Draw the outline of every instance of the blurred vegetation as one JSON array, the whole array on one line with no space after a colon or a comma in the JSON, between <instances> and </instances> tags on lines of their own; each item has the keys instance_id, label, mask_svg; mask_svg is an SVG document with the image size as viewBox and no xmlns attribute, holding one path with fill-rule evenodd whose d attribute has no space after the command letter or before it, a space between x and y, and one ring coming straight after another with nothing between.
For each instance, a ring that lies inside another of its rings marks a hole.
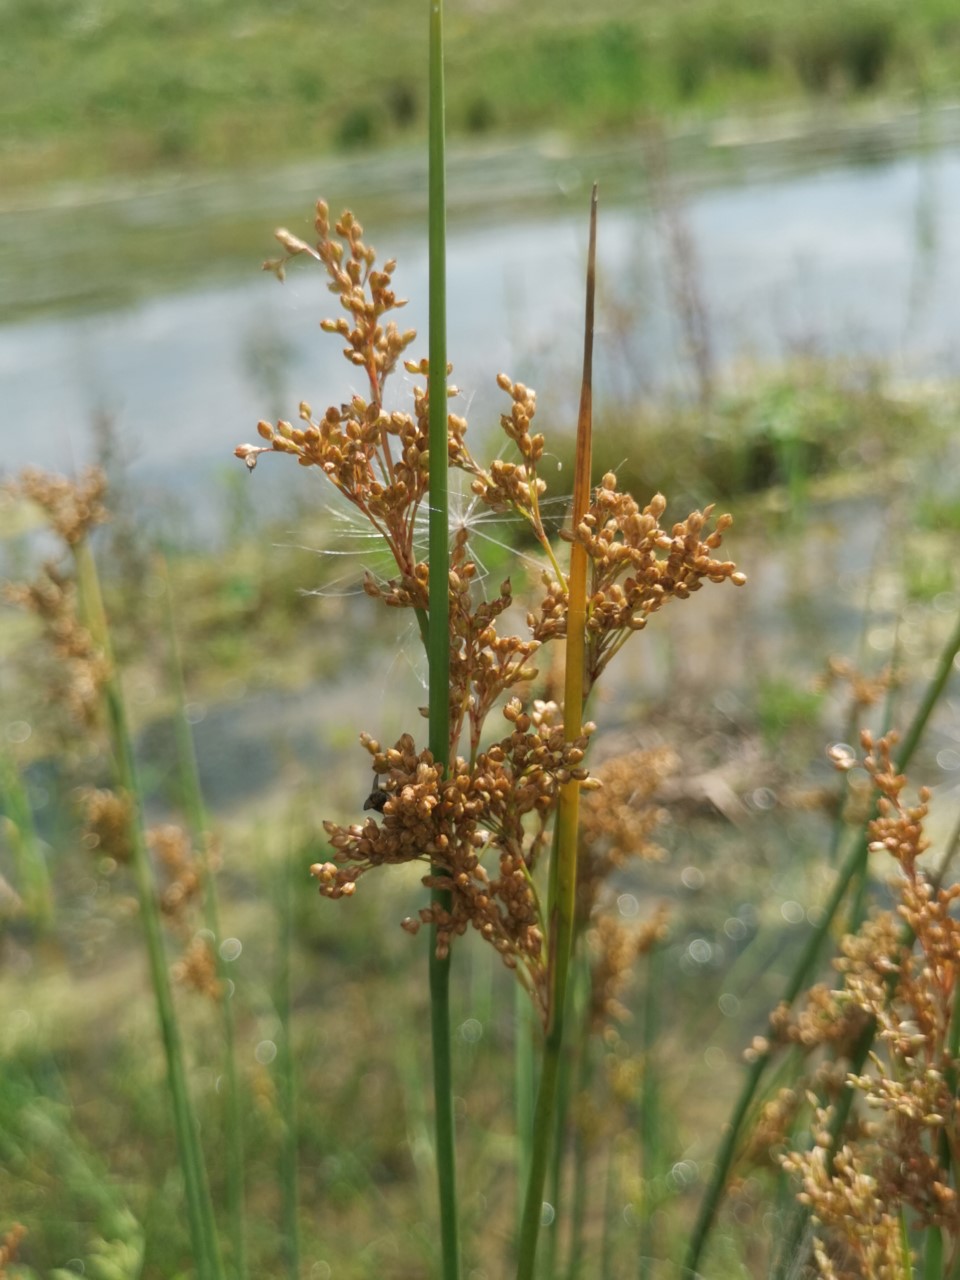
<instances>
[{"instance_id":1,"label":"blurred vegetation","mask_svg":"<svg viewBox=\"0 0 960 1280\"><path fill-rule=\"evenodd\" d=\"M682 505L761 495L796 520L813 485L825 483L849 495L875 488L879 474L894 482L912 478L907 458L936 449L950 437L957 412L956 390L945 384L933 393L893 384L883 366L853 361L799 358L777 367L743 370L717 390L706 407L679 400L611 401L602 405L596 432L598 456L608 458L622 486L637 494L662 491ZM928 527L946 528L956 516L956 498L928 493L919 498L918 517ZM563 474L572 463L572 445L553 441Z\"/></svg>"},{"instance_id":2,"label":"blurred vegetation","mask_svg":"<svg viewBox=\"0 0 960 1280\"><path fill-rule=\"evenodd\" d=\"M769 611L754 599L712 619L709 660L695 630L651 628L642 663L602 710L616 722L608 753L628 731L679 750L683 783L664 804L671 816L659 837L668 858L614 884L624 917L668 899L674 918L660 973L671 1022L661 1046L660 1167L644 1166L637 1133L643 1019L609 1028L596 1051L594 1097L577 1112L588 1244L611 1276L637 1273L637 1204L655 1203L658 1255L680 1257L746 1040L760 1029L830 887L829 830L837 796L821 750L848 727L849 705L813 679L839 635L874 670L887 659L896 623L910 674L927 669L958 598L955 390L903 393L880 370L805 359L773 373L753 370L700 403L608 404L599 408L596 453L638 497L663 489L677 515L716 498L736 511L737 558L750 574L768 572ZM349 725L327 714L344 674L367 681L364 706L390 688L397 637L363 620L365 600L343 595L343 560L274 544L235 491L219 548L192 550L187 511L176 547L139 535L136 498L121 486L97 544L151 815L180 814L158 554L167 554L191 714L224 713L216 759L200 759L203 778L231 779L215 812L225 933L243 944L231 958L244 1106L250 1275L283 1276L290 1253L279 1169L290 1142L280 1069L287 1049L296 1075L302 1274L312 1280L415 1280L435 1273L430 1142L421 1089L427 1061L422 948L396 926L423 897L416 877L368 887L340 908L298 891L291 923L274 906L278 885L324 855L320 818L358 819L369 778ZM104 756L67 738L57 709L40 696L53 674L29 620L0 605L0 815L0 1234L15 1219L30 1224L15 1277L176 1280L192 1270L152 1009L145 995L136 907L117 867L82 844L74 788L102 780ZM398 5L214 0L0 0L4 192L50 181L250 166L401 140L424 129L424 27ZM651 115L947 92L960 48L960 12L947 1L754 4L705 0L504 5L496 2L449 14L449 126L460 137L559 127L586 134L627 129ZM470 938L458 956L455 1047L469 1275L502 1275L513 1228L513 1119L506 1103L516 1031L511 981ZM779 1172L762 1165L738 1180L724 1209L711 1266L716 1277L762 1275L789 1204ZM214 1021L195 996L177 993L220 1220L227 1181ZM235 710L275 694L317 698L321 764L284 733L270 702L237 767ZM877 563L854 593L840 590L822 549L851 539L871 518ZM1 508L4 575L20 576L39 550L21 510ZM523 530L501 521L483 558L495 583L504 575ZM305 547L346 548L350 531L305 513L297 535ZM290 1044L284 1044L276 973L290 964ZM939 779L936 749L943 734L919 761L918 777ZM646 976L638 974L626 1003L639 1011Z\"/></svg>"},{"instance_id":3,"label":"blurred vegetation","mask_svg":"<svg viewBox=\"0 0 960 1280\"><path fill-rule=\"evenodd\" d=\"M699 640L667 615L640 647L659 676L642 691L628 680L597 713L619 726L598 756L618 751L625 731L676 748L683 763L659 840L669 857L618 879L613 887L627 915L667 899L673 916L660 979L669 991L670 1029L661 1045L661 1167L641 1173L636 1065L644 1051L641 1017L613 1026L596 1050L593 1102L578 1120L588 1196L582 1208L587 1259L605 1236L611 1275L631 1274L637 1259L638 1206L651 1176L659 1256L674 1259L683 1251L723 1106L739 1079L739 1053L776 998L831 881L825 853L835 793L821 748L846 731L847 697L813 682L829 642L810 623L840 610L829 564L821 571L815 540L838 518L841 543L862 516L836 514L833 493L881 494L888 549L873 587L854 601L864 635L896 617L891 601L908 600L903 638L911 670L921 669L939 643L960 585L934 459L949 456L950 400L895 395L881 380L813 364L716 403L706 432L685 409L633 427L661 461L630 475L640 491L700 487L714 468L737 517L737 558L752 573L779 561L795 576L775 626L797 628L790 662L763 656L771 619L754 593L713 619L709 666L698 671ZM287 1274L280 1164L289 1137L282 1102L282 1024L275 995L277 966L289 962L303 1271L311 1280L427 1277L435 1271L428 1121L420 1091L427 1060L421 947L396 926L423 896L415 875L365 885L354 901L331 906L307 891L306 867L324 853L320 817L358 817L368 778L349 725L323 767L272 738L279 725L269 717L230 803L216 810L224 934L243 943L231 960L245 1124L249 1274ZM25 1280L80 1270L99 1279L173 1280L191 1269L152 1010L145 996L138 923L122 870L83 846L71 796L78 783L99 781L105 759L58 746L56 715L34 696L46 684L30 620L0 612L6 724L30 722L30 739L11 743L54 887L52 929L7 902L0 914L0 1198L6 1219L30 1225L15 1274ZM247 519L234 523L217 555L179 552L169 562L190 702L209 714L272 689L332 697L344 669L374 673L387 688L396 637L365 622L367 601L299 590L334 585L343 561L276 546ZM469 938L457 957L455 1050L469 1268L502 1275L514 1210L512 1117L505 1103L516 1031L511 979ZM152 814L177 815L162 601L151 568L157 545L134 546L105 526L98 544ZM778 1237L777 1173L760 1166L738 1183L724 1210L711 1265L716 1275L761 1274ZM221 1223L225 1176L215 1020L202 999L181 990L178 1003ZM35 548L19 509L4 510L8 564L25 568ZM20 888L13 827L0 831L0 872ZM290 922L271 905L288 870L301 885ZM304 520L304 544L344 546L322 516ZM624 456L622 425L597 442L598 460ZM785 468L774 424L806 443ZM644 974L625 1001L640 1011ZM202 776L234 766L201 758ZM496 536L509 544L515 526L499 524ZM789 508L800 479L806 502ZM671 475L663 458L685 459ZM867 645L869 667L885 660Z\"/></svg>"},{"instance_id":4,"label":"blurred vegetation","mask_svg":"<svg viewBox=\"0 0 960 1280\"><path fill-rule=\"evenodd\" d=\"M241 0L151 0L1 0L0 111L5 123L0 145L6 191L55 179L88 179L172 169L209 173L389 143L423 133L426 113L425 58L427 24L388 0L373 0L360 11L341 0ZM853 100L866 94L918 99L953 91L960 44L960 12L947 0L920 0L908 7L889 0L785 0L781 3L645 0L599 0L587 10L566 0L507 3L458 6L448 17L448 126L454 138L560 128L593 136L632 128L645 118L685 112L726 112L814 99Z\"/></svg>"}]
</instances>

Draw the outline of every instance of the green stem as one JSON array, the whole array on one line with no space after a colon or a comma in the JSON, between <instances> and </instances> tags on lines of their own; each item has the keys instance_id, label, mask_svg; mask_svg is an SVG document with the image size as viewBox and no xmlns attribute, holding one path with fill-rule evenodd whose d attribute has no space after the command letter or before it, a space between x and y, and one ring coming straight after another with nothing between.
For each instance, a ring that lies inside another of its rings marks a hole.
<instances>
[{"instance_id":1,"label":"green stem","mask_svg":"<svg viewBox=\"0 0 960 1280\"><path fill-rule=\"evenodd\" d=\"M142 821L139 784L120 680L113 666L109 633L95 563L86 541L74 546L80 598L86 626L112 668L103 690L118 782L131 806L130 834L132 853L132 864L164 1052L187 1203L187 1213L194 1256L200 1280L223 1280L223 1271L196 1120L188 1090L181 1038L170 985L153 874Z\"/></svg>"},{"instance_id":2,"label":"green stem","mask_svg":"<svg viewBox=\"0 0 960 1280\"><path fill-rule=\"evenodd\" d=\"M277 881L277 913L278 935L277 968L274 1001L280 1025L278 1064L279 1107L283 1123L280 1169L283 1248L290 1280L298 1280L300 1273L300 1258L298 1216L298 1132L291 1020L291 942L293 931L293 886L294 864L292 857L285 857Z\"/></svg>"},{"instance_id":3,"label":"green stem","mask_svg":"<svg viewBox=\"0 0 960 1280\"><path fill-rule=\"evenodd\" d=\"M567 1267L567 1280L576 1280L581 1275L584 1262L584 1238L587 1216L589 1155L591 1144L585 1125L582 1121L575 1125L573 1157L573 1181L570 1216L570 1251ZM594 1062L591 1052L589 1010L591 976L589 962L584 955L579 958L575 1010L576 1024L580 1032L577 1043L576 1086L575 1098L581 1099L590 1095L594 1071ZM607 1221L603 1218L603 1230L606 1235ZM554 1200L555 1209L559 1199L558 1195ZM567 1106L563 1113L565 1124Z\"/></svg>"},{"instance_id":4,"label":"green stem","mask_svg":"<svg viewBox=\"0 0 960 1280\"><path fill-rule=\"evenodd\" d=\"M445 773L450 761L449 540L446 279L445 130L442 0L430 0L429 49L429 567L428 663L429 667L429 743L435 762ZM443 1280L458 1280L460 1261L451 1057L450 984L450 956L437 953L437 926L432 927L430 939L429 979L435 1111L435 1130ZM434 888L431 895L437 908L449 910L450 892ZM434 875L444 875L444 867L434 866Z\"/></svg>"},{"instance_id":5,"label":"green stem","mask_svg":"<svg viewBox=\"0 0 960 1280\"><path fill-rule=\"evenodd\" d=\"M514 1058L515 1080L515 1102L517 1145L517 1178L519 1191L518 1208L518 1228L523 1213L524 1190L528 1184L531 1160L535 1086L533 1035L533 1011L529 994L518 981L514 986L515 1000L515 1051Z\"/></svg>"},{"instance_id":6,"label":"green stem","mask_svg":"<svg viewBox=\"0 0 960 1280\"><path fill-rule=\"evenodd\" d=\"M897 755L897 768L902 772L907 768L925 729L930 716L946 685L953 670L954 660L960 650L960 617L939 656L936 670L926 689Z\"/></svg>"},{"instance_id":7,"label":"green stem","mask_svg":"<svg viewBox=\"0 0 960 1280\"><path fill-rule=\"evenodd\" d=\"M619 1189L614 1144L611 1145L608 1155L604 1191L602 1220L603 1228L599 1274L601 1280L613 1280L613 1242L614 1232L610 1229L613 1216L611 1210L615 1202L615 1196Z\"/></svg>"},{"instance_id":8,"label":"green stem","mask_svg":"<svg viewBox=\"0 0 960 1280\"><path fill-rule=\"evenodd\" d=\"M221 952L222 933L216 879L210 861L210 833L201 786L193 732L186 715L186 695L181 652L167 564L161 560L159 573L164 581L171 675L176 702L174 722L183 803L200 861L205 923L211 935L217 977L222 993L220 1004L224 1042L224 1065L226 1082L224 1125L226 1152L226 1192L232 1254L231 1259L236 1280L246 1280L244 1119L236 1057L236 1043L232 980Z\"/></svg>"},{"instance_id":9,"label":"green stem","mask_svg":"<svg viewBox=\"0 0 960 1280\"><path fill-rule=\"evenodd\" d=\"M926 1228L925 1233L922 1280L942 1280L944 1255L942 1231L939 1227L932 1225ZM903 1244L902 1251L904 1280L912 1280L913 1271L910 1259L910 1250L906 1227L906 1210L901 1215L903 1226Z\"/></svg>"},{"instance_id":10,"label":"green stem","mask_svg":"<svg viewBox=\"0 0 960 1280\"><path fill-rule=\"evenodd\" d=\"M543 1209L543 1192L556 1103L562 1040L562 1019L557 1018L545 1041L544 1058L534 1117L534 1138L519 1242L517 1280L533 1280L535 1265L537 1244Z\"/></svg>"},{"instance_id":11,"label":"green stem","mask_svg":"<svg viewBox=\"0 0 960 1280\"><path fill-rule=\"evenodd\" d=\"M643 1072L641 1086L641 1107L639 1127L641 1146L643 1189L640 1215L638 1276L643 1280L648 1280L654 1273L656 1251L653 1224L654 1208L652 1190L657 1171L660 1166L659 1133L660 1095L658 1065L655 1055L660 1032L661 991L664 965L661 945L655 942L647 956L647 981L644 1004L643 1045Z\"/></svg>"},{"instance_id":12,"label":"green stem","mask_svg":"<svg viewBox=\"0 0 960 1280\"><path fill-rule=\"evenodd\" d=\"M568 1149L567 1141L573 1067L570 1044L565 1043L561 1054L557 1088L557 1101L553 1116L553 1131L549 1147L549 1158L546 1181L547 1190L545 1198L551 1207L550 1223L544 1237L544 1247L539 1271L544 1280L553 1280L558 1270L557 1262L563 1192L563 1175Z\"/></svg>"}]
</instances>

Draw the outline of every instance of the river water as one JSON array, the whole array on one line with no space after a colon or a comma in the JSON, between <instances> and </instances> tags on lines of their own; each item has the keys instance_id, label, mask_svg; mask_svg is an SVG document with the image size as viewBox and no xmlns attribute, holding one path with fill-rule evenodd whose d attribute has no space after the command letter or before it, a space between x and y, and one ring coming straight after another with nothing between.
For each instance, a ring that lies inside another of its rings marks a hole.
<instances>
[{"instance_id":1,"label":"river water","mask_svg":"<svg viewBox=\"0 0 960 1280\"><path fill-rule=\"evenodd\" d=\"M712 139L693 168L659 181L651 208L648 154L635 143L585 156L549 140L452 160L449 250L449 351L472 423L496 422L499 405L492 378L501 369L540 387L550 381L554 413L574 416L589 178L599 172L606 192L600 216L599 398L690 385L684 330L670 283L679 265L669 248L670 232L680 228L688 247L684 264L707 322L713 362L722 373L746 358L769 362L799 349L885 360L897 375L914 379L955 373L960 345L960 222L950 214L960 205L960 153L952 114L947 145L905 153L896 146L854 146L821 158L769 141L762 152ZM51 207L0 211L0 275L7 299L0 329L0 429L4 473L28 464L66 468L92 455L91 421L110 420L135 479L178 492L198 516L211 503L210 474L231 467L233 446L254 437L258 417L294 416L301 398L322 407L360 389L335 340L316 327L333 302L313 264L295 262L283 287L258 266L273 250L270 232L279 221L308 235L313 196L328 191L335 207L350 199L367 222L370 241L399 260L397 290L412 300L403 318L425 336L426 262L421 162L399 156L331 164L243 182L184 183L154 190L69 193ZM262 466L256 478L264 502L273 490Z\"/></svg>"}]
</instances>

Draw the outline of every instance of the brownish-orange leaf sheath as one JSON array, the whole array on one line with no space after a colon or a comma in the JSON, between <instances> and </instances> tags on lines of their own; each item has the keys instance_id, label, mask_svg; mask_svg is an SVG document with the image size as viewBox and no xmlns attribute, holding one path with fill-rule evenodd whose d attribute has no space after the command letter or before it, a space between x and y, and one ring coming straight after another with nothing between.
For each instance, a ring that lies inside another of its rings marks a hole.
<instances>
[{"instance_id":1,"label":"brownish-orange leaf sheath","mask_svg":"<svg viewBox=\"0 0 960 1280\"><path fill-rule=\"evenodd\" d=\"M517 1280L533 1280L541 1216L547 1161L554 1129L568 975L575 930L579 808L579 781L569 780L561 789L549 891L549 1005L543 1063L535 1113L530 1166L519 1238ZM587 596L587 551L577 539L572 544L567 606L567 633L564 712L565 737L568 742L580 737L585 679L585 639ZM597 192L595 185L592 197L587 275L584 364L578 425L572 523L575 535L589 507L592 445L592 368Z\"/></svg>"},{"instance_id":2,"label":"brownish-orange leaf sheath","mask_svg":"<svg viewBox=\"0 0 960 1280\"><path fill-rule=\"evenodd\" d=\"M551 911L551 955L552 975L549 1031L562 1016L568 970L573 943L577 871L580 782L572 780L563 785L559 798L556 858L556 888ZM569 576L564 691L564 737L569 742L581 736L585 680L585 650L588 556L582 541L575 539L572 544ZM571 529L575 534L590 505L592 452L592 364L594 317L597 186L592 193L587 275L583 373L578 419Z\"/></svg>"}]
</instances>

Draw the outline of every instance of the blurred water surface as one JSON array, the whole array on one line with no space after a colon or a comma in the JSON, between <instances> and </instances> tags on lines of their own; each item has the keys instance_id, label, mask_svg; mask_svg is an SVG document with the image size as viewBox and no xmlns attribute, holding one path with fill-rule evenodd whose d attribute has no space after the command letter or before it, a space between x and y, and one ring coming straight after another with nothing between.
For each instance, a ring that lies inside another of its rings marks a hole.
<instances>
[{"instance_id":1,"label":"blurred water surface","mask_svg":"<svg viewBox=\"0 0 960 1280\"><path fill-rule=\"evenodd\" d=\"M680 226L688 249L687 269L705 310L713 359L720 371L745 355L765 362L799 350L880 358L897 374L914 379L955 373L960 345L960 224L949 214L960 202L960 113L951 108L923 130L915 117L876 122L816 140L804 132L715 130L674 145L668 172L651 175L650 148L637 141L585 155L551 139L452 158L449 275L450 354L473 426L495 423L500 408L493 378L502 369L541 387L545 369L575 371L579 360L583 263L589 181L598 174L604 187L599 244L601 287L598 387L646 395L690 381L685 334L676 303L677 253L670 236ZM257 267L274 249L270 232L278 223L309 236L313 199L323 192L335 210L351 203L383 257L398 257L397 291L412 300L402 318L426 335L426 263L423 160L419 153L396 153L240 179L64 193L43 207L0 209L2 468L8 474L29 463L68 469L92 455L91 422L110 420L135 478L178 494L201 520L211 504L210 471L231 466L233 446L254 437L258 417L294 416L301 398L319 407L345 399L356 385L334 339L320 333L316 322L336 306L313 264L295 262L283 287ZM313 476L284 473L282 501L312 493ZM258 503L280 500L265 465L258 473Z\"/></svg>"}]
</instances>

